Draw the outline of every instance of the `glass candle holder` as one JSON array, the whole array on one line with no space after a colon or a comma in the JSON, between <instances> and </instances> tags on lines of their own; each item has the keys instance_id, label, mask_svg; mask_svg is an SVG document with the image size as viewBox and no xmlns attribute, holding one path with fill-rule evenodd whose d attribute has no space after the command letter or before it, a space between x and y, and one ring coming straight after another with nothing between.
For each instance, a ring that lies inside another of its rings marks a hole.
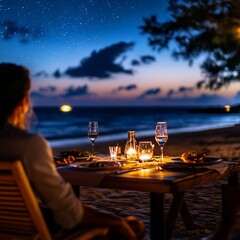
<instances>
[{"instance_id":1,"label":"glass candle holder","mask_svg":"<svg viewBox=\"0 0 240 240\"><path fill-rule=\"evenodd\" d=\"M118 146L109 146L109 150L110 156L111 161L116 161L117 159Z\"/></svg>"},{"instance_id":2,"label":"glass candle holder","mask_svg":"<svg viewBox=\"0 0 240 240\"><path fill-rule=\"evenodd\" d=\"M145 161L150 160L153 156L153 152L154 146L151 141L140 141L138 147L138 158L143 161Z\"/></svg>"}]
</instances>

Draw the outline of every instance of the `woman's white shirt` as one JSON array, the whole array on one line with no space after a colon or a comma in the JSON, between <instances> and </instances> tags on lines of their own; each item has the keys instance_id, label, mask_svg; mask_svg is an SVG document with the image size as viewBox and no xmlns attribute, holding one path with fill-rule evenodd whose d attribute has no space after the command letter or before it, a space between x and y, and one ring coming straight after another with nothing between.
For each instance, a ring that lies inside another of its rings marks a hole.
<instances>
[{"instance_id":1,"label":"woman's white shirt","mask_svg":"<svg viewBox=\"0 0 240 240\"><path fill-rule=\"evenodd\" d=\"M52 210L56 223L66 229L71 228L80 223L83 217L83 207L81 202L75 195L70 184L64 181L64 180L58 172L54 163L52 151L46 139L39 134L31 134L26 131L20 129L9 124L0 129L0 159L17 159L22 160L25 170L34 190L39 203L46 206Z\"/></svg>"}]
</instances>

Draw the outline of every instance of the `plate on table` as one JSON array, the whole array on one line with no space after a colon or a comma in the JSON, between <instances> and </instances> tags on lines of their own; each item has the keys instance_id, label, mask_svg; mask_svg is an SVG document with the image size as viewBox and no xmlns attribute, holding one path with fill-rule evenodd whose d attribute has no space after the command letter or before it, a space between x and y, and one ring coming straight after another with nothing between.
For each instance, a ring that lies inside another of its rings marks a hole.
<instances>
[{"instance_id":1,"label":"plate on table","mask_svg":"<svg viewBox=\"0 0 240 240\"><path fill-rule=\"evenodd\" d=\"M181 158L172 158L172 162L168 162L164 164L163 163L163 168L168 169L186 169L206 167L210 165L216 164L222 162L223 159L215 157L206 157L204 161L195 163L189 163L183 162Z\"/></svg>"},{"instance_id":2,"label":"plate on table","mask_svg":"<svg viewBox=\"0 0 240 240\"><path fill-rule=\"evenodd\" d=\"M82 170L91 171L105 171L119 169L121 167L118 162L106 162L100 161L102 162L93 162L84 164L80 163L74 163L69 165L69 166L77 168Z\"/></svg>"},{"instance_id":3,"label":"plate on table","mask_svg":"<svg viewBox=\"0 0 240 240\"><path fill-rule=\"evenodd\" d=\"M93 157L87 156L85 157L75 157L75 161L77 162L86 161L90 161L94 158Z\"/></svg>"},{"instance_id":4,"label":"plate on table","mask_svg":"<svg viewBox=\"0 0 240 240\"><path fill-rule=\"evenodd\" d=\"M56 156L54 156L54 161L57 166L64 166L77 162L83 162L92 160L93 158L88 151L69 150L68 150L60 152L60 155Z\"/></svg>"},{"instance_id":5,"label":"plate on table","mask_svg":"<svg viewBox=\"0 0 240 240\"><path fill-rule=\"evenodd\" d=\"M81 160L83 159L85 160L91 157L91 156L90 152L86 151L72 150L64 150L66 151L61 151L59 156L58 157L66 158L71 157L75 158L73 159L77 159Z\"/></svg>"},{"instance_id":6,"label":"plate on table","mask_svg":"<svg viewBox=\"0 0 240 240\"><path fill-rule=\"evenodd\" d=\"M66 166L74 162L75 160L75 158L73 157L68 157L66 158L58 156L54 156L54 162L56 165L57 166Z\"/></svg>"}]
</instances>

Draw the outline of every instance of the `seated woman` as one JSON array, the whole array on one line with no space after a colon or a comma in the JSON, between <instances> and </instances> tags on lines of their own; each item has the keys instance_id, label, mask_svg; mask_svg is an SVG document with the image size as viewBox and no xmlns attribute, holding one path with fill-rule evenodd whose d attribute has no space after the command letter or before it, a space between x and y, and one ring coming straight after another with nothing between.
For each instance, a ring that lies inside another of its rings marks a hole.
<instances>
[{"instance_id":1,"label":"seated woman","mask_svg":"<svg viewBox=\"0 0 240 240\"><path fill-rule=\"evenodd\" d=\"M124 218L97 210L84 205L75 195L70 184L64 181L57 171L55 166L51 149L44 137L39 134L32 134L25 130L26 124L26 120L29 116L30 82L29 72L25 67L3 62L0 66L0 80L1 84L0 93L0 107L1 111L0 118L0 156L4 159L21 159L42 211L51 232L54 233L62 229L71 229L77 227L105 227L110 229L110 235L114 240L116 235L121 239L135 240L143 238L144 227L143 223L136 218Z\"/></svg>"}]
</instances>

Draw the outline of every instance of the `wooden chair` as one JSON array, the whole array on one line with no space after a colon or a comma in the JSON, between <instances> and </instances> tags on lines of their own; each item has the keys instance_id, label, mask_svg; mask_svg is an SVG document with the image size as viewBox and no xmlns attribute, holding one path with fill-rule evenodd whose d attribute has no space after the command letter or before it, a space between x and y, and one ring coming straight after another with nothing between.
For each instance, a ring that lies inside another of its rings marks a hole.
<instances>
[{"instance_id":1,"label":"wooden chair","mask_svg":"<svg viewBox=\"0 0 240 240\"><path fill-rule=\"evenodd\" d=\"M13 161L9 162L0 160L0 239L3 240L30 239L39 240L51 240L55 239L64 240L82 240L97 239L106 234L107 229L97 228L78 231L64 231L53 236L50 233L48 229L30 184L20 160Z\"/></svg>"}]
</instances>

